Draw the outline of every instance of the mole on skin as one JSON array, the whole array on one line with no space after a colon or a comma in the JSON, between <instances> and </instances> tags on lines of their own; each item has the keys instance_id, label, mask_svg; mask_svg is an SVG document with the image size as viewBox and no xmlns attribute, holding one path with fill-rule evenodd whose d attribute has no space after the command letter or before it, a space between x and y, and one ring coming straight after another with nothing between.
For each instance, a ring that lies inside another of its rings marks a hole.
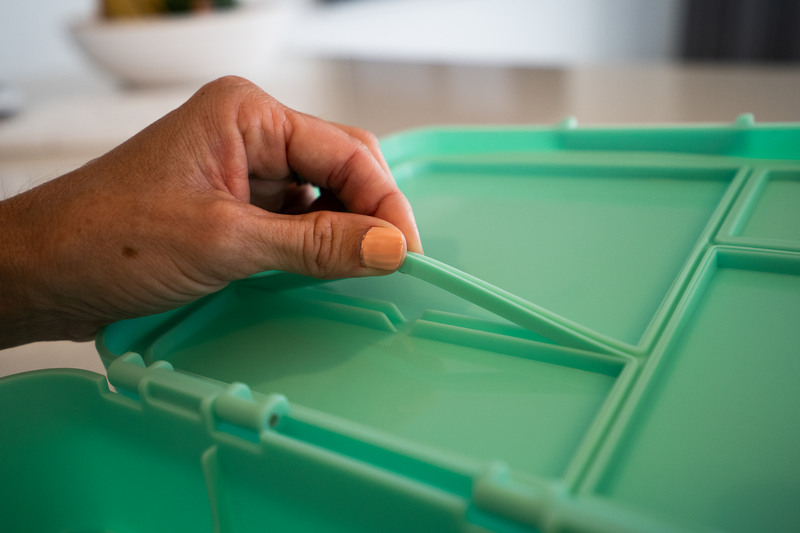
<instances>
[{"instance_id":1,"label":"mole on skin","mask_svg":"<svg viewBox=\"0 0 800 533\"><path fill-rule=\"evenodd\" d=\"M130 247L126 246L124 246L122 250L122 254L126 257L129 258L133 258L137 257L138 253L136 250Z\"/></svg>"}]
</instances>

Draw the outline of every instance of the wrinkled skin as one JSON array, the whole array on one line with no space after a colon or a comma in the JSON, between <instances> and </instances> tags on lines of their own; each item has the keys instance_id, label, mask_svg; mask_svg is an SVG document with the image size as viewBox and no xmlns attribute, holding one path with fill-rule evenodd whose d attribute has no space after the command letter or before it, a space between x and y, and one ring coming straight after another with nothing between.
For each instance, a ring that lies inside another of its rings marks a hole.
<instances>
[{"instance_id":1,"label":"wrinkled skin","mask_svg":"<svg viewBox=\"0 0 800 533\"><path fill-rule=\"evenodd\" d=\"M277 269L323 278L357 277L389 273L363 267L359 258L361 239L371 227L395 227L403 233L409 250L423 252L411 207L394 182L373 135L355 128L331 123L290 110L246 80L230 77L205 85L188 102L115 149L75 171L0 203L0 348L41 340L89 340L101 326L117 320L170 310L224 287L229 282L264 270ZM324 190L316 201L310 186L294 183L298 175Z\"/></svg>"}]
</instances>

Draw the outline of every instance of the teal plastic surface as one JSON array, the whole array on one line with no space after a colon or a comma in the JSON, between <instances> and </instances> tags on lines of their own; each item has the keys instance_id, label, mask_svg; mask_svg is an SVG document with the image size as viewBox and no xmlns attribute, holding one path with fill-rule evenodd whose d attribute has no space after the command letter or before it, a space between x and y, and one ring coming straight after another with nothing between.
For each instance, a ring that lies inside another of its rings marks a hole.
<instances>
[{"instance_id":1,"label":"teal plastic surface","mask_svg":"<svg viewBox=\"0 0 800 533\"><path fill-rule=\"evenodd\" d=\"M756 125L746 114L732 125L661 129L576 129L571 120L556 128L418 130L383 140L382 148L399 184L414 206L427 256L410 255L399 273L384 277L325 282L278 272L262 273L171 313L113 324L96 341L115 392L97 375L73 371L32 373L0 380L0 404L15 406L0 417L5 434L0 464L5 522L28 531L460 531L465 532L786 531L800 521L795 501L800 492L800 387L800 188L800 125Z\"/></svg>"},{"instance_id":2,"label":"teal plastic surface","mask_svg":"<svg viewBox=\"0 0 800 533\"><path fill-rule=\"evenodd\" d=\"M667 518L732 531L791 531L800 523L800 508L795 504L800 493L800 455L797 450L800 439L800 391L797 382L800 366L800 255L723 247L710 249L669 329L644 370L644 376L616 427L618 432L605 448L612 459L599 475L598 493Z\"/></svg>"}]
</instances>

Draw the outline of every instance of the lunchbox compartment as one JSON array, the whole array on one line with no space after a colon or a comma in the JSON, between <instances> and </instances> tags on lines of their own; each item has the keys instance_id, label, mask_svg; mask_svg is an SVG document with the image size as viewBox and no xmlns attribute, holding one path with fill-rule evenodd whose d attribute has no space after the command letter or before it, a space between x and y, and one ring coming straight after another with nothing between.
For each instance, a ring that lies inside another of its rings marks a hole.
<instances>
[{"instance_id":1,"label":"lunchbox compartment","mask_svg":"<svg viewBox=\"0 0 800 533\"><path fill-rule=\"evenodd\" d=\"M605 444L606 457L594 466L595 492L612 500L696 527L733 531L787 531L795 528L800 519L796 498L799 494L800 444L800 389L797 384L800 373L800 254L716 247L711 249L661 344L655 351L615 428L615 436Z\"/></svg>"},{"instance_id":2,"label":"lunchbox compartment","mask_svg":"<svg viewBox=\"0 0 800 533\"><path fill-rule=\"evenodd\" d=\"M562 478L603 406L617 401L631 377L632 369L619 379L633 359L570 349L535 340L515 325L430 310L411 323L394 306L384 302L340 295L311 288L279 292L234 285L215 295L153 341L143 354L145 364L163 360L180 371L226 383L246 382L253 391L286 396L292 405L296 404L412 442L480 460L502 460L514 470L547 478ZM409 281L402 273L381 279L383 284ZM104 335L114 335L113 326Z\"/></svg>"},{"instance_id":3,"label":"lunchbox compartment","mask_svg":"<svg viewBox=\"0 0 800 533\"><path fill-rule=\"evenodd\" d=\"M800 168L783 165L757 169L749 180L716 239L719 243L766 248L800 251Z\"/></svg>"}]
</instances>

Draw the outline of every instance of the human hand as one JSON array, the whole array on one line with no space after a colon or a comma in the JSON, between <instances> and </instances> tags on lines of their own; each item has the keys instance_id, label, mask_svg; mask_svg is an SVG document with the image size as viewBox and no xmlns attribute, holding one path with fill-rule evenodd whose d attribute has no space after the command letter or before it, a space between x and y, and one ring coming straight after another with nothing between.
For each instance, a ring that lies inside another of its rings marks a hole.
<instances>
[{"instance_id":1,"label":"human hand","mask_svg":"<svg viewBox=\"0 0 800 533\"><path fill-rule=\"evenodd\" d=\"M222 288L229 282L261 271L275 269L328 279L386 274L399 268L407 250L423 252L410 205L396 186L373 135L356 128L334 124L290 110L252 84L239 78L222 78L203 87L188 102L109 153L64 176L0 203L0 348L38 340L90 340L101 326L116 320L167 311ZM324 193L315 201L310 187L292 183L297 175L320 187Z\"/></svg>"}]
</instances>

